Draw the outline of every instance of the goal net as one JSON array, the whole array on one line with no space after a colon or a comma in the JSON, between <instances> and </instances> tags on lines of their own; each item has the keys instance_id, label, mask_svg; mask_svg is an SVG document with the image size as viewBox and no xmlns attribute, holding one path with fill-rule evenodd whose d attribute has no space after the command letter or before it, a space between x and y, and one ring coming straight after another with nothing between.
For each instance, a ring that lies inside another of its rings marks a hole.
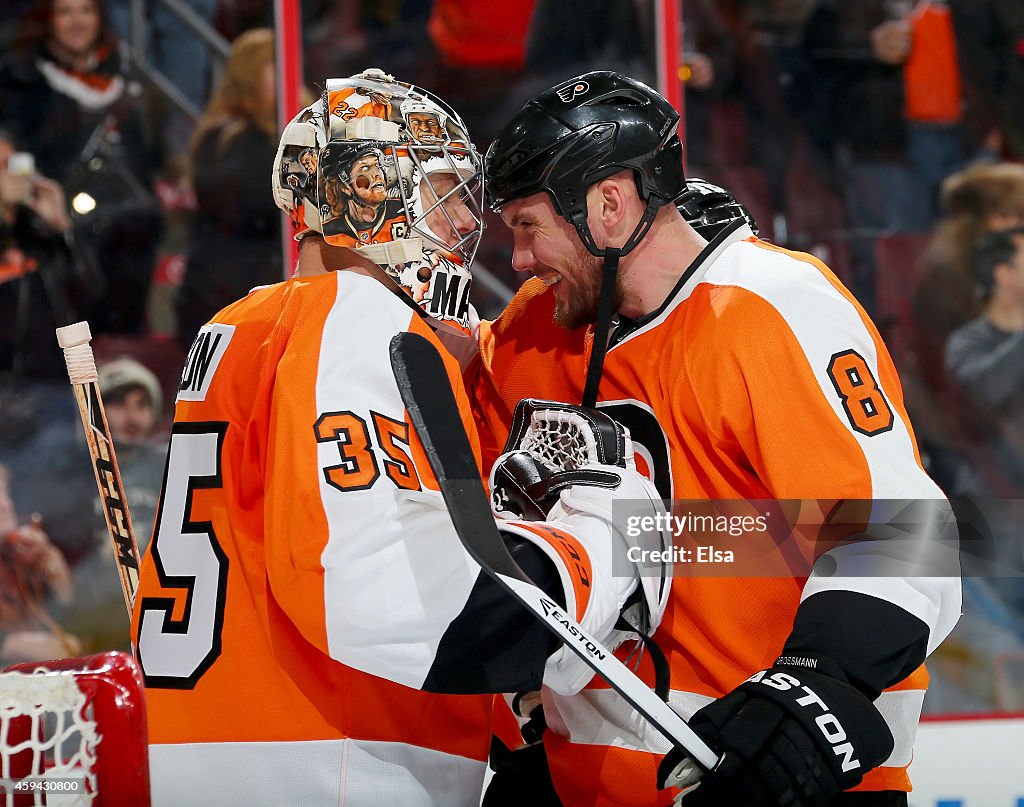
<instances>
[{"instance_id":1,"label":"goal net","mask_svg":"<svg viewBox=\"0 0 1024 807\"><path fill-rule=\"evenodd\" d=\"M88 657L17 665L0 674L0 806L21 807L44 805L51 807L141 807L149 804L148 752L141 677L132 657L116 651Z\"/></svg>"}]
</instances>

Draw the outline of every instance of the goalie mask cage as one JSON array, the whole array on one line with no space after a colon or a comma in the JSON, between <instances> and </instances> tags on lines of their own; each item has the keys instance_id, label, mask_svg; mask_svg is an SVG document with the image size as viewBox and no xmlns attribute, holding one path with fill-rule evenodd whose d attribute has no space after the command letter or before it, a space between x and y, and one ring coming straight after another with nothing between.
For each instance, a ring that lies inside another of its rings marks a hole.
<instances>
[{"instance_id":1,"label":"goalie mask cage","mask_svg":"<svg viewBox=\"0 0 1024 807\"><path fill-rule=\"evenodd\" d=\"M73 807L147 807L150 803L147 733L142 679L134 660L127 654L114 651L86 657L13 665L0 675L0 781L0 807Z\"/></svg>"}]
</instances>

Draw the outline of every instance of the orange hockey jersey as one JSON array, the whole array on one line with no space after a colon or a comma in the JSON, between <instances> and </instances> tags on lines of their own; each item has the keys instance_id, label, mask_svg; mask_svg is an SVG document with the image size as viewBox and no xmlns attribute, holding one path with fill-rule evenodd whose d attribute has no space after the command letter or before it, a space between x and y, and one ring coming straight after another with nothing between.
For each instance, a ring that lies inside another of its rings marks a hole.
<instances>
[{"instance_id":1,"label":"orange hockey jersey","mask_svg":"<svg viewBox=\"0 0 1024 807\"><path fill-rule=\"evenodd\" d=\"M165 481L152 542L144 560L131 633L146 680L154 805L241 804L248 805L477 805L484 775L490 735L491 697L439 695L419 691L444 628L460 611L480 572L458 541L417 437L411 432L388 358L391 336L406 329L437 340L411 301L393 294L375 279L350 272L337 272L257 289L204 325L189 354L177 398ZM464 422L475 434L456 362L445 356Z\"/></svg>"},{"instance_id":2,"label":"orange hockey jersey","mask_svg":"<svg viewBox=\"0 0 1024 807\"><path fill-rule=\"evenodd\" d=\"M597 405L630 428L641 468L645 468L667 499L943 499L942 494L921 468L894 365L868 316L828 269L811 256L789 252L756 239L746 227L734 226L705 249L661 307L608 349ZM690 575L678 564L669 608L654 638L667 655L671 670L671 703L686 717L773 663L784 646L800 601L829 588L852 590L891 602L919 618L930 628L929 652L949 632L960 614L958 578L803 578L783 575L758 577L749 564L738 574ZM545 689L546 745L554 782L567 807L670 804L672 793L656 791L656 768L668 742L597 678L580 695L564 698ZM486 463L492 462L507 436L512 409L522 396L580 402L592 338L590 329L568 332L552 324L553 298L537 280L526 282L502 316L481 328L479 365L468 372ZM875 702L895 736L895 751L883 766L867 774L862 788L909 790L907 774L928 676L922 667ZM639 671L653 685L653 671L646 657Z\"/></svg>"}]
</instances>

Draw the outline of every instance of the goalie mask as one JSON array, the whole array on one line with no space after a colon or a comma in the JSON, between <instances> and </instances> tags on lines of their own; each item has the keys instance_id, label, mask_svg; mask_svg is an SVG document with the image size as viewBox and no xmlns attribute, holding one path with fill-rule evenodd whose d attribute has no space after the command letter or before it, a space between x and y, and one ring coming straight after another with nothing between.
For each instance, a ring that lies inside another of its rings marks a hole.
<instances>
[{"instance_id":1,"label":"goalie mask","mask_svg":"<svg viewBox=\"0 0 1024 807\"><path fill-rule=\"evenodd\" d=\"M284 131L275 161L273 183L276 203L290 215L296 239L315 231L332 245L353 248L378 265L434 319L468 332L470 269L483 229L483 189L481 161L460 118L445 103L420 88L393 79L379 70L369 69L348 79L329 79L323 97L297 115Z\"/></svg>"}]
</instances>

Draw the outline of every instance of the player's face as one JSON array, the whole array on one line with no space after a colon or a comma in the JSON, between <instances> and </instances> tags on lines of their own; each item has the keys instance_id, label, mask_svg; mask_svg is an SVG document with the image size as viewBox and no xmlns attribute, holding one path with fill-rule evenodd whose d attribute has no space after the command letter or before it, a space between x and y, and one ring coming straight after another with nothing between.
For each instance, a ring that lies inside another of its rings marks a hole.
<instances>
[{"instance_id":1,"label":"player's face","mask_svg":"<svg viewBox=\"0 0 1024 807\"><path fill-rule=\"evenodd\" d=\"M564 327L571 329L591 323L595 320L602 275L602 260L591 255L582 244L573 226L558 215L546 194L536 194L527 198L510 202L501 211L502 220L512 229L514 239L513 266L515 270L529 272L551 289L556 301L555 321ZM621 293L616 291L617 304Z\"/></svg>"},{"instance_id":2,"label":"player's face","mask_svg":"<svg viewBox=\"0 0 1024 807\"><path fill-rule=\"evenodd\" d=\"M309 176L315 175L317 168L317 156L310 152L303 155L299 160Z\"/></svg>"},{"instance_id":3,"label":"player's face","mask_svg":"<svg viewBox=\"0 0 1024 807\"><path fill-rule=\"evenodd\" d=\"M408 118L409 131L413 138L419 142L432 143L444 142L444 133L436 115L422 112L418 113L409 113Z\"/></svg>"},{"instance_id":4,"label":"player's face","mask_svg":"<svg viewBox=\"0 0 1024 807\"><path fill-rule=\"evenodd\" d=\"M126 444L137 444L146 439L155 425L156 415L149 397L142 389L134 388L122 395L108 400L105 408L111 435L116 442Z\"/></svg>"},{"instance_id":5,"label":"player's face","mask_svg":"<svg viewBox=\"0 0 1024 807\"><path fill-rule=\"evenodd\" d=\"M376 207L385 201L387 190L384 174L377 157L373 154L368 154L358 159L353 163L349 172L351 184L358 201L365 206Z\"/></svg>"},{"instance_id":6,"label":"player's face","mask_svg":"<svg viewBox=\"0 0 1024 807\"><path fill-rule=\"evenodd\" d=\"M439 206L426 215L425 222L430 231L436 235L449 247L455 248L465 235L475 232L479 226L477 220L467 205L461 192L451 193L462 182L461 178L451 172L434 172L419 184L424 210L430 209L439 198L443 200Z\"/></svg>"}]
</instances>

